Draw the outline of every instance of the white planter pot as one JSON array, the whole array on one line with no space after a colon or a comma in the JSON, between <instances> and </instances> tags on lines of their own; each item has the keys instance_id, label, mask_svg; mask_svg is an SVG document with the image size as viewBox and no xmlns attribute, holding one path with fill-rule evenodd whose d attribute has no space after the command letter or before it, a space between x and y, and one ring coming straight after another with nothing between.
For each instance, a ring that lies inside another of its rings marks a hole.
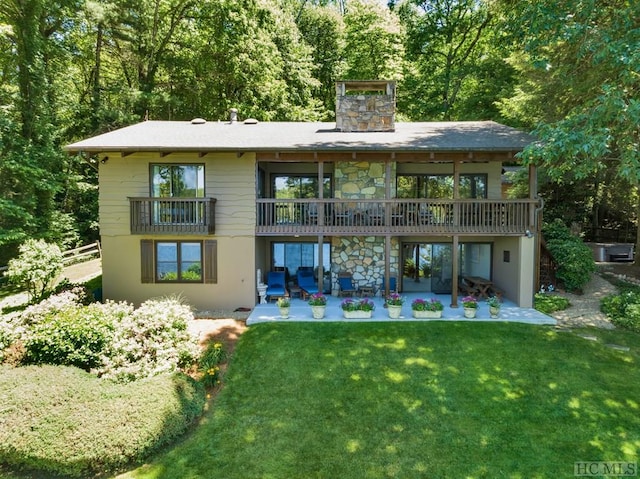
<instances>
[{"instance_id":1,"label":"white planter pot","mask_svg":"<svg viewBox=\"0 0 640 479\"><path fill-rule=\"evenodd\" d=\"M350 311L344 311L343 309L343 315L345 319L366 319L371 318L372 314L372 311L364 311L360 310Z\"/></svg>"},{"instance_id":2,"label":"white planter pot","mask_svg":"<svg viewBox=\"0 0 640 479\"><path fill-rule=\"evenodd\" d=\"M323 319L325 314L326 306L311 306L312 311L312 315L314 319Z\"/></svg>"},{"instance_id":3,"label":"white planter pot","mask_svg":"<svg viewBox=\"0 0 640 479\"><path fill-rule=\"evenodd\" d=\"M400 305L387 305L388 313L388 317L392 319L397 319L401 316L402 306Z\"/></svg>"},{"instance_id":4,"label":"white planter pot","mask_svg":"<svg viewBox=\"0 0 640 479\"><path fill-rule=\"evenodd\" d=\"M412 313L414 318L419 319L438 319L442 317L442 311L417 311L413 310Z\"/></svg>"},{"instance_id":5,"label":"white planter pot","mask_svg":"<svg viewBox=\"0 0 640 479\"><path fill-rule=\"evenodd\" d=\"M489 308L490 316L491 318L495 319L499 317L500 312L500 308L498 307L491 307Z\"/></svg>"},{"instance_id":6,"label":"white planter pot","mask_svg":"<svg viewBox=\"0 0 640 479\"><path fill-rule=\"evenodd\" d=\"M285 319L289 318L289 316L290 308L279 308L280 316L281 318Z\"/></svg>"},{"instance_id":7,"label":"white planter pot","mask_svg":"<svg viewBox=\"0 0 640 479\"><path fill-rule=\"evenodd\" d=\"M477 308L464 308L464 314L465 318L475 318L477 313Z\"/></svg>"}]
</instances>

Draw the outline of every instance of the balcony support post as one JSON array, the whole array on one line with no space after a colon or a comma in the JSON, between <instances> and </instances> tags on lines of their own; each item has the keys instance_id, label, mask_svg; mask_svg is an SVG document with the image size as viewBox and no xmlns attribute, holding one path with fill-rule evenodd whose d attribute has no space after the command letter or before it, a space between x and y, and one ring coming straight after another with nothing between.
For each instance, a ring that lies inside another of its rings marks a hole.
<instances>
[{"instance_id":1,"label":"balcony support post","mask_svg":"<svg viewBox=\"0 0 640 479\"><path fill-rule=\"evenodd\" d=\"M452 281L451 302L450 306L453 308L457 308L458 306L457 302L458 298L458 286L459 282L458 278L459 264L459 235L453 235L452 252Z\"/></svg>"}]
</instances>

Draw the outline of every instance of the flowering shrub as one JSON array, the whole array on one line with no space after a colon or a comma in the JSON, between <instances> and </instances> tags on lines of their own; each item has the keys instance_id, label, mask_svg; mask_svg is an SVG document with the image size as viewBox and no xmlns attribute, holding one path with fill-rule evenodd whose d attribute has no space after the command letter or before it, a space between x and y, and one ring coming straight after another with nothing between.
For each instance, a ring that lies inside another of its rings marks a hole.
<instances>
[{"instance_id":1,"label":"flowering shrub","mask_svg":"<svg viewBox=\"0 0 640 479\"><path fill-rule=\"evenodd\" d=\"M374 303L370 299L366 298L359 300L355 300L351 298L347 298L341 302L341 308L345 311L374 311L375 307Z\"/></svg>"},{"instance_id":2,"label":"flowering shrub","mask_svg":"<svg viewBox=\"0 0 640 479\"><path fill-rule=\"evenodd\" d=\"M63 257L60 248L54 244L49 244L42 240L29 239L19 247L19 256L9 261L8 268L6 275L10 281L26 288L33 302L44 297L52 291L55 280L63 269Z\"/></svg>"},{"instance_id":3,"label":"flowering shrub","mask_svg":"<svg viewBox=\"0 0 640 479\"><path fill-rule=\"evenodd\" d=\"M461 299L464 308L477 308L478 304L477 299L472 296L467 296Z\"/></svg>"},{"instance_id":4,"label":"flowering shrub","mask_svg":"<svg viewBox=\"0 0 640 479\"><path fill-rule=\"evenodd\" d=\"M125 382L166 372L190 367L199 356L198 340L187 331L187 321L194 318L191 310L177 298L146 301L136 311L132 305L122 302L93 303L88 306L81 305L81 291L71 290L51 297L26 309L21 315L9 319L0 338L2 350L12 344L21 343L24 348L23 363L71 365L90 371L96 375L120 382Z\"/></svg>"},{"instance_id":5,"label":"flowering shrub","mask_svg":"<svg viewBox=\"0 0 640 479\"><path fill-rule=\"evenodd\" d=\"M116 325L112 342L105 352L102 365L94 370L97 375L120 382L126 382L188 367L197 359L199 352L197 341L187 330L187 321L194 318L191 309L176 297L147 301L131 314L124 317Z\"/></svg>"},{"instance_id":6,"label":"flowering shrub","mask_svg":"<svg viewBox=\"0 0 640 479\"><path fill-rule=\"evenodd\" d=\"M405 298L404 298L397 293L391 293L386 299L386 303L387 305L396 306L402 306L405 301Z\"/></svg>"},{"instance_id":7,"label":"flowering shrub","mask_svg":"<svg viewBox=\"0 0 640 479\"><path fill-rule=\"evenodd\" d=\"M311 306L326 306L327 302L327 298L321 293L317 293L310 295L310 300L309 298L308 304Z\"/></svg>"},{"instance_id":8,"label":"flowering shrub","mask_svg":"<svg viewBox=\"0 0 640 479\"><path fill-rule=\"evenodd\" d=\"M412 310L417 311L443 311L444 307L440 300L436 299L437 298L433 298L428 301L424 299L415 299L412 303Z\"/></svg>"}]
</instances>

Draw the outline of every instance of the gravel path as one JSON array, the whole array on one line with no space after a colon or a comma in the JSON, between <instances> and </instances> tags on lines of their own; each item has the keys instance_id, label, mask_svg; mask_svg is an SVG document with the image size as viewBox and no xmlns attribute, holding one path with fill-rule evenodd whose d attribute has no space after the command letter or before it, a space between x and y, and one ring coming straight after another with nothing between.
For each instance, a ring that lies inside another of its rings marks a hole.
<instances>
[{"instance_id":1,"label":"gravel path","mask_svg":"<svg viewBox=\"0 0 640 479\"><path fill-rule=\"evenodd\" d=\"M585 327L589 326L607 329L614 329L614 326L600 310L600 300L606 296L617 292L617 288L608 281L598 274L593 274L591 280L584 289L584 294L580 295L564 292L556 293L570 300L571 306L565 310L556 312L551 315L558 321L558 327Z\"/></svg>"}]
</instances>

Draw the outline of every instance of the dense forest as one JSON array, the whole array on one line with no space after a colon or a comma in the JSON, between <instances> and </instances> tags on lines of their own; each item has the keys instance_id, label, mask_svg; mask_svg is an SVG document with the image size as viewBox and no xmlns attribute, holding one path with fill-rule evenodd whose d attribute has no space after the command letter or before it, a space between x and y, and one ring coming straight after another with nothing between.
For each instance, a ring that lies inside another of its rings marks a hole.
<instances>
[{"instance_id":1,"label":"dense forest","mask_svg":"<svg viewBox=\"0 0 640 479\"><path fill-rule=\"evenodd\" d=\"M388 5L368 0L1 0L0 4L0 266L15 253L17 245L29 237L43 238L68 248L97 238L97 169L93 158L66 155L61 148L69 142L147 119L186 120L199 116L211 120L226 118L229 107L238 108L241 118L300 121L333 119L334 82L339 79L392 79L398 82L398 119L408 121L491 119L531 131L541 140L522 153L522 160L540 165L540 191L546 202L545 218L559 217L568 223L577 223L588 238L594 228L627 228L637 220L640 161L640 2L624 0L392 0Z\"/></svg>"}]
</instances>

